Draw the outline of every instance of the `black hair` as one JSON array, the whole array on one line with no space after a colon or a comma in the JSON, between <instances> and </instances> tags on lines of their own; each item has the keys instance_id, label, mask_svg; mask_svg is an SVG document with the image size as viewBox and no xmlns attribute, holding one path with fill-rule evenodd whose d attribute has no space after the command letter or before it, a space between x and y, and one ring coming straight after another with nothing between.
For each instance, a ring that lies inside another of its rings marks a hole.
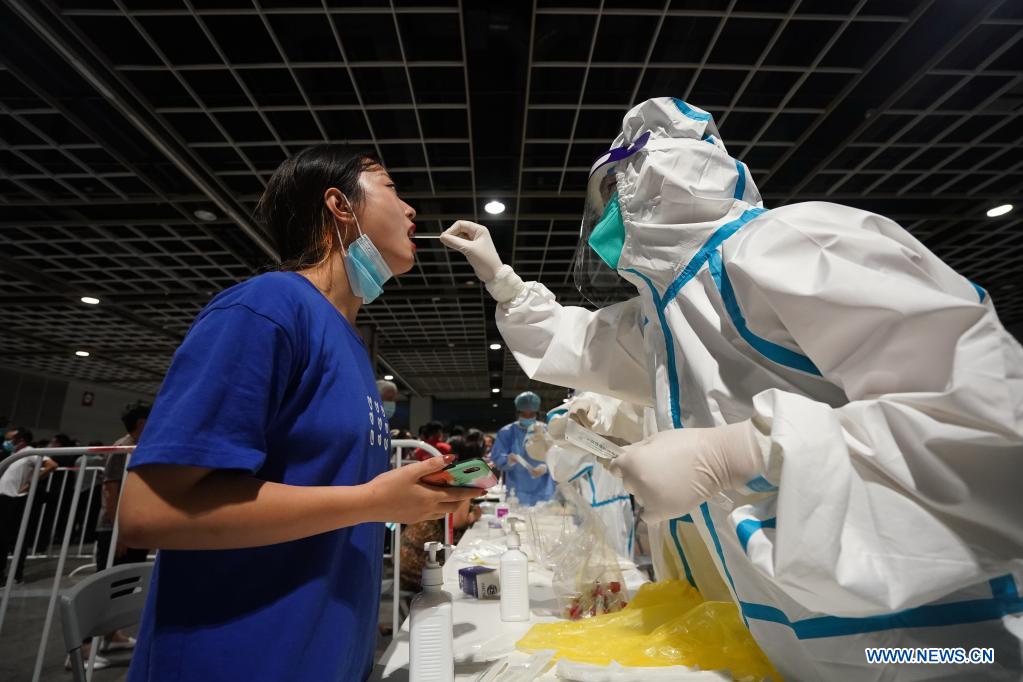
<instances>
[{"instance_id":1,"label":"black hair","mask_svg":"<svg viewBox=\"0 0 1023 682\"><path fill-rule=\"evenodd\" d=\"M482 458L484 454L484 445L481 437L475 440L471 439L469 435L452 437L448 442L451 448L452 454L456 455L459 461L463 461L476 458Z\"/></svg>"},{"instance_id":2,"label":"black hair","mask_svg":"<svg viewBox=\"0 0 1023 682\"><path fill-rule=\"evenodd\" d=\"M8 429L7 431L12 433L11 440L23 440L27 445L31 445L33 438L33 432L25 426L18 426Z\"/></svg>"},{"instance_id":3,"label":"black hair","mask_svg":"<svg viewBox=\"0 0 1023 682\"><path fill-rule=\"evenodd\" d=\"M435 435L439 435L443 433L444 428L442 423L438 421L431 421L422 426L422 433L424 438L428 438Z\"/></svg>"},{"instance_id":4,"label":"black hair","mask_svg":"<svg viewBox=\"0 0 1023 682\"><path fill-rule=\"evenodd\" d=\"M463 436L465 433L465 428L459 425L456 425L451 428L450 432L450 436L454 437L457 436Z\"/></svg>"},{"instance_id":5,"label":"black hair","mask_svg":"<svg viewBox=\"0 0 1023 682\"><path fill-rule=\"evenodd\" d=\"M121 420L127 432L133 432L137 427L137 422L140 420L148 419L151 411L151 406L146 403L139 402L128 405L122 413Z\"/></svg>"},{"instance_id":6,"label":"black hair","mask_svg":"<svg viewBox=\"0 0 1023 682\"><path fill-rule=\"evenodd\" d=\"M280 270L302 270L322 262L337 245L333 221L324 202L324 193L331 188L336 188L344 194L354 207L362 202L364 194L359 182L361 173L383 164L373 153L338 144L321 144L306 148L280 164L272 176L256 207L255 218L272 238L281 260Z\"/></svg>"},{"instance_id":7,"label":"black hair","mask_svg":"<svg viewBox=\"0 0 1023 682\"><path fill-rule=\"evenodd\" d=\"M56 440L58 444L57 447L72 447L74 444L73 440L66 434L62 433L56 433L51 439L51 441Z\"/></svg>"}]
</instances>

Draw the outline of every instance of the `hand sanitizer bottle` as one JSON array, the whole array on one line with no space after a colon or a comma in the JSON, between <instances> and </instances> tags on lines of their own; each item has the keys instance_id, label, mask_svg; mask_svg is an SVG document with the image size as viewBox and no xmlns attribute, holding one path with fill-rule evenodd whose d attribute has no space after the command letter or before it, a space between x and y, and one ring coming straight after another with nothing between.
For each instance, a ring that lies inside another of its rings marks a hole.
<instances>
[{"instance_id":1,"label":"hand sanitizer bottle","mask_svg":"<svg viewBox=\"0 0 1023 682\"><path fill-rule=\"evenodd\" d=\"M440 542L427 542L423 548L429 555L422 573L422 591L412 599L410 615L410 682L454 682L452 597L440 588L443 583L442 568L437 559L437 553L445 547Z\"/></svg>"},{"instance_id":2,"label":"hand sanitizer bottle","mask_svg":"<svg viewBox=\"0 0 1023 682\"><path fill-rule=\"evenodd\" d=\"M529 621L530 617L529 586L528 579L528 558L519 548L520 544L519 534L513 530L507 536L508 549L500 558L500 611L502 621L509 622Z\"/></svg>"}]
</instances>

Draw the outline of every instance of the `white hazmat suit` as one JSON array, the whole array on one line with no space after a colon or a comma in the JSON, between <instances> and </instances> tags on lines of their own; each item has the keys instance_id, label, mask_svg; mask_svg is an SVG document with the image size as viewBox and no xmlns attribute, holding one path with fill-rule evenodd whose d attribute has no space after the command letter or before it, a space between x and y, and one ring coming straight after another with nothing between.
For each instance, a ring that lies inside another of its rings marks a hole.
<instances>
[{"instance_id":1,"label":"white hazmat suit","mask_svg":"<svg viewBox=\"0 0 1023 682\"><path fill-rule=\"evenodd\" d=\"M1021 679L1023 600L1019 595L1023 548L1023 348L1006 333L986 292L955 272L900 226L877 214L830 203L812 202L765 210L746 167L728 155L709 114L672 98L656 98L630 109L614 147L626 147L649 133L644 148L619 161L614 170L625 236L617 271L640 292L631 300L595 311L561 306L541 283L523 283L506 265L484 282L498 301L497 325L529 378L656 405L658 429L707 428L748 422L755 427L764 473L741 491L724 490L675 521L694 525L756 640L788 679ZM883 665L867 662L866 647L994 647L994 665ZM694 583L704 580L694 565Z\"/></svg>"}]
</instances>

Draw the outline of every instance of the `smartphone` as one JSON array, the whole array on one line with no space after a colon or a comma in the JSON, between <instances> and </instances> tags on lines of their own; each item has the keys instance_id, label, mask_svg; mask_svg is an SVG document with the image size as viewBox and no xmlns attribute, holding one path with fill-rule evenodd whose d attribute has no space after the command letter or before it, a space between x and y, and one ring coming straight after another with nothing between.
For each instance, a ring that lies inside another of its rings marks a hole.
<instances>
[{"instance_id":1,"label":"smartphone","mask_svg":"<svg viewBox=\"0 0 1023 682\"><path fill-rule=\"evenodd\" d=\"M497 477L484 460L477 458L451 464L440 471L424 476L421 480L426 483L439 486L470 487L474 488L487 489L497 484Z\"/></svg>"}]
</instances>

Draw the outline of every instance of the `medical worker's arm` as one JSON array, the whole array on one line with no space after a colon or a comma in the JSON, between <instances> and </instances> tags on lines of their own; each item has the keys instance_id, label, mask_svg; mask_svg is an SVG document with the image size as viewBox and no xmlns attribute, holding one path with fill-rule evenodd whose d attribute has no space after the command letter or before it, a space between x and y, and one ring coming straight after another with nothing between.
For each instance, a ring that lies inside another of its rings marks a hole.
<instances>
[{"instance_id":1,"label":"medical worker's arm","mask_svg":"<svg viewBox=\"0 0 1023 682\"><path fill-rule=\"evenodd\" d=\"M490 455L492 464L501 471L508 471L518 465L508 456L514 453L513 449L514 441L510 430L501 429L496 435Z\"/></svg>"},{"instance_id":2,"label":"medical worker's arm","mask_svg":"<svg viewBox=\"0 0 1023 682\"><path fill-rule=\"evenodd\" d=\"M643 315L639 298L592 311L579 307L561 305L547 288L538 282L524 283L509 266L502 263L485 226L459 220L442 235L441 242L466 256L478 276L498 303L496 317L499 330L523 371L532 379L556 385L603 393L643 405L654 405L653 384L647 368L642 330Z\"/></svg>"},{"instance_id":3,"label":"medical worker's arm","mask_svg":"<svg viewBox=\"0 0 1023 682\"><path fill-rule=\"evenodd\" d=\"M765 219L726 252L726 271L751 331L783 328L792 338L771 340L793 345L812 360L824 378L843 388L849 402L837 408L788 391L769 390L755 396L753 424L771 441L764 451L767 477L778 485L777 526L769 547L749 547L754 564L806 608L838 615L863 615L913 607L942 597L954 589L1006 573L1008 562L1023 556L1023 378L1023 348L1004 331L989 300L890 220L847 208L845 213L822 211L797 222ZM757 533L757 544L769 535Z\"/></svg>"}]
</instances>

